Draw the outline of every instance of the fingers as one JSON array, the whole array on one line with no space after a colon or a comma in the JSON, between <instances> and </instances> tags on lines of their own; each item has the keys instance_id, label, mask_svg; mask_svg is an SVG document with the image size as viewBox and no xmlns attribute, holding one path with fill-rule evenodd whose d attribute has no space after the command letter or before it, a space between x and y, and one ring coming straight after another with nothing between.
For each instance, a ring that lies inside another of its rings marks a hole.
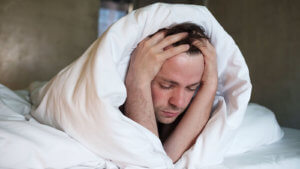
<instances>
[{"instance_id":1,"label":"fingers","mask_svg":"<svg viewBox=\"0 0 300 169\"><path fill-rule=\"evenodd\" d=\"M207 39L202 39L198 40L195 40L193 43L194 47L195 46L200 50L207 47L209 42L208 41Z\"/></svg>"},{"instance_id":2,"label":"fingers","mask_svg":"<svg viewBox=\"0 0 300 169\"><path fill-rule=\"evenodd\" d=\"M161 49L165 49L164 48L173 44L181 40L187 36L189 34L186 32L181 32L183 33L179 33L172 35L170 35L166 37L160 42L159 43L157 46L157 48Z\"/></svg>"},{"instance_id":3,"label":"fingers","mask_svg":"<svg viewBox=\"0 0 300 169\"><path fill-rule=\"evenodd\" d=\"M210 56L213 54L215 54L215 49L210 42L206 39L202 39L200 40L195 40L193 43L193 45L197 47L202 53L205 57Z\"/></svg>"},{"instance_id":4,"label":"fingers","mask_svg":"<svg viewBox=\"0 0 300 169\"><path fill-rule=\"evenodd\" d=\"M155 34L152 37L148 37L139 43L140 48L145 48L144 54L148 52L145 51L147 51L153 56L157 56L158 61L164 61L169 58L171 57L187 51L189 49L189 45L185 44L174 47L171 45L181 40L186 37L189 34L185 32L179 33L165 37L165 33L166 32L162 31Z\"/></svg>"},{"instance_id":5,"label":"fingers","mask_svg":"<svg viewBox=\"0 0 300 169\"><path fill-rule=\"evenodd\" d=\"M181 40L187 36L189 34L185 32L181 32L183 33L179 33L172 35L166 37L158 43L155 47L156 51L161 51L160 55L160 59L163 61L171 57L187 51L188 50L190 46L187 44L181 45L174 47L172 47L172 43L173 44Z\"/></svg>"},{"instance_id":6,"label":"fingers","mask_svg":"<svg viewBox=\"0 0 300 169\"><path fill-rule=\"evenodd\" d=\"M181 45L174 47L172 47L163 52L161 56L161 59L165 60L171 57L187 51L188 50L190 46L186 44L182 45Z\"/></svg>"},{"instance_id":7,"label":"fingers","mask_svg":"<svg viewBox=\"0 0 300 169\"><path fill-rule=\"evenodd\" d=\"M147 38L147 42L149 46L153 46L158 43L163 39L165 38L165 32L163 31L161 31L157 33L150 38Z\"/></svg>"}]
</instances>

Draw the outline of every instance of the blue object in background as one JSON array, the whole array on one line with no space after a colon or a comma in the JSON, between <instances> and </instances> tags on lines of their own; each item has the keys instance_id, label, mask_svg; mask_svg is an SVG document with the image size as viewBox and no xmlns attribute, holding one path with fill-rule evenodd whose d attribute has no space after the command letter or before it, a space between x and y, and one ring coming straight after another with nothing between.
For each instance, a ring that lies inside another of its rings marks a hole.
<instances>
[{"instance_id":1,"label":"blue object in background","mask_svg":"<svg viewBox=\"0 0 300 169\"><path fill-rule=\"evenodd\" d=\"M127 14L127 11L116 10L114 9L105 8L101 8L99 9L98 26L98 37L99 37L105 32L108 27L119 19Z\"/></svg>"}]
</instances>

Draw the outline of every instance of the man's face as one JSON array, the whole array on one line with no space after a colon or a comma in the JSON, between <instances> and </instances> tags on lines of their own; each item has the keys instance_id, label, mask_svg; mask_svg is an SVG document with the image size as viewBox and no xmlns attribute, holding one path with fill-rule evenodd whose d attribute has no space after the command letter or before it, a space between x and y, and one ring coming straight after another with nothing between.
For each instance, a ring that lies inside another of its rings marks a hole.
<instances>
[{"instance_id":1,"label":"man's face","mask_svg":"<svg viewBox=\"0 0 300 169\"><path fill-rule=\"evenodd\" d=\"M200 54L196 54L190 57L187 53L182 53L171 58L166 61L163 65L159 72L154 79L151 84L152 97L156 119L158 122L165 124L169 124L175 121L176 118L186 109L190 102L194 94L197 87L199 86L202 75L203 74L204 66L203 56Z\"/></svg>"}]
</instances>

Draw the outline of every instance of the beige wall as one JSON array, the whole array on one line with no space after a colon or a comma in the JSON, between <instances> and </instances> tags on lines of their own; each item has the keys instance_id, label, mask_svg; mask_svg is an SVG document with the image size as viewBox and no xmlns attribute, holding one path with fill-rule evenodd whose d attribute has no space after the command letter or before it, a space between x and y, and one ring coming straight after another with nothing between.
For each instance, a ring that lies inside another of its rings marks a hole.
<instances>
[{"instance_id":1,"label":"beige wall","mask_svg":"<svg viewBox=\"0 0 300 169\"><path fill-rule=\"evenodd\" d=\"M262 0L258 1L216 0L212 0L208 2L208 7L228 33L232 35L244 55L249 67L253 85L253 89L251 101L258 103L267 107L274 111L281 125L297 128L300 128L300 38L300 1L292 0Z\"/></svg>"},{"instance_id":2,"label":"beige wall","mask_svg":"<svg viewBox=\"0 0 300 169\"><path fill-rule=\"evenodd\" d=\"M1 83L13 89L18 89L27 87L29 83L35 80L48 80L64 67L81 55L86 49L97 37L97 20L98 16L99 0L26 0L22 1L18 0L0 0L0 83Z\"/></svg>"},{"instance_id":3,"label":"beige wall","mask_svg":"<svg viewBox=\"0 0 300 169\"><path fill-rule=\"evenodd\" d=\"M211 11L229 34L233 36L242 51L249 66L253 87L252 101L264 105L274 111L281 125L291 127L300 128L300 85L300 1L292 0L262 0L258 1L218 0L203 0ZM33 80L47 80L53 76L60 70L81 55L97 36L97 13L99 6L99 0L28 0L24 1L10 0L0 0L0 82L14 89L19 89L27 86ZM139 1L135 0L135 4L140 7L154 1L153 0ZM185 2L194 3L200 2L191 0ZM175 2L184 2L179 0Z\"/></svg>"}]
</instances>

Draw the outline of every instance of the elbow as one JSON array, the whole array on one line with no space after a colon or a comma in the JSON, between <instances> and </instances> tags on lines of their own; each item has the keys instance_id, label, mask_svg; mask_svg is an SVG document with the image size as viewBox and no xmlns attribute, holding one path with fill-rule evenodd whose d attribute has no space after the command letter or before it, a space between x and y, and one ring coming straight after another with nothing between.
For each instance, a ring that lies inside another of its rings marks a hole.
<instances>
[{"instance_id":1,"label":"elbow","mask_svg":"<svg viewBox=\"0 0 300 169\"><path fill-rule=\"evenodd\" d=\"M179 152L175 152L177 151L173 148L170 149L170 148L165 145L164 144L164 149L169 158L172 160L173 164L177 162L179 160L183 153Z\"/></svg>"}]
</instances>

